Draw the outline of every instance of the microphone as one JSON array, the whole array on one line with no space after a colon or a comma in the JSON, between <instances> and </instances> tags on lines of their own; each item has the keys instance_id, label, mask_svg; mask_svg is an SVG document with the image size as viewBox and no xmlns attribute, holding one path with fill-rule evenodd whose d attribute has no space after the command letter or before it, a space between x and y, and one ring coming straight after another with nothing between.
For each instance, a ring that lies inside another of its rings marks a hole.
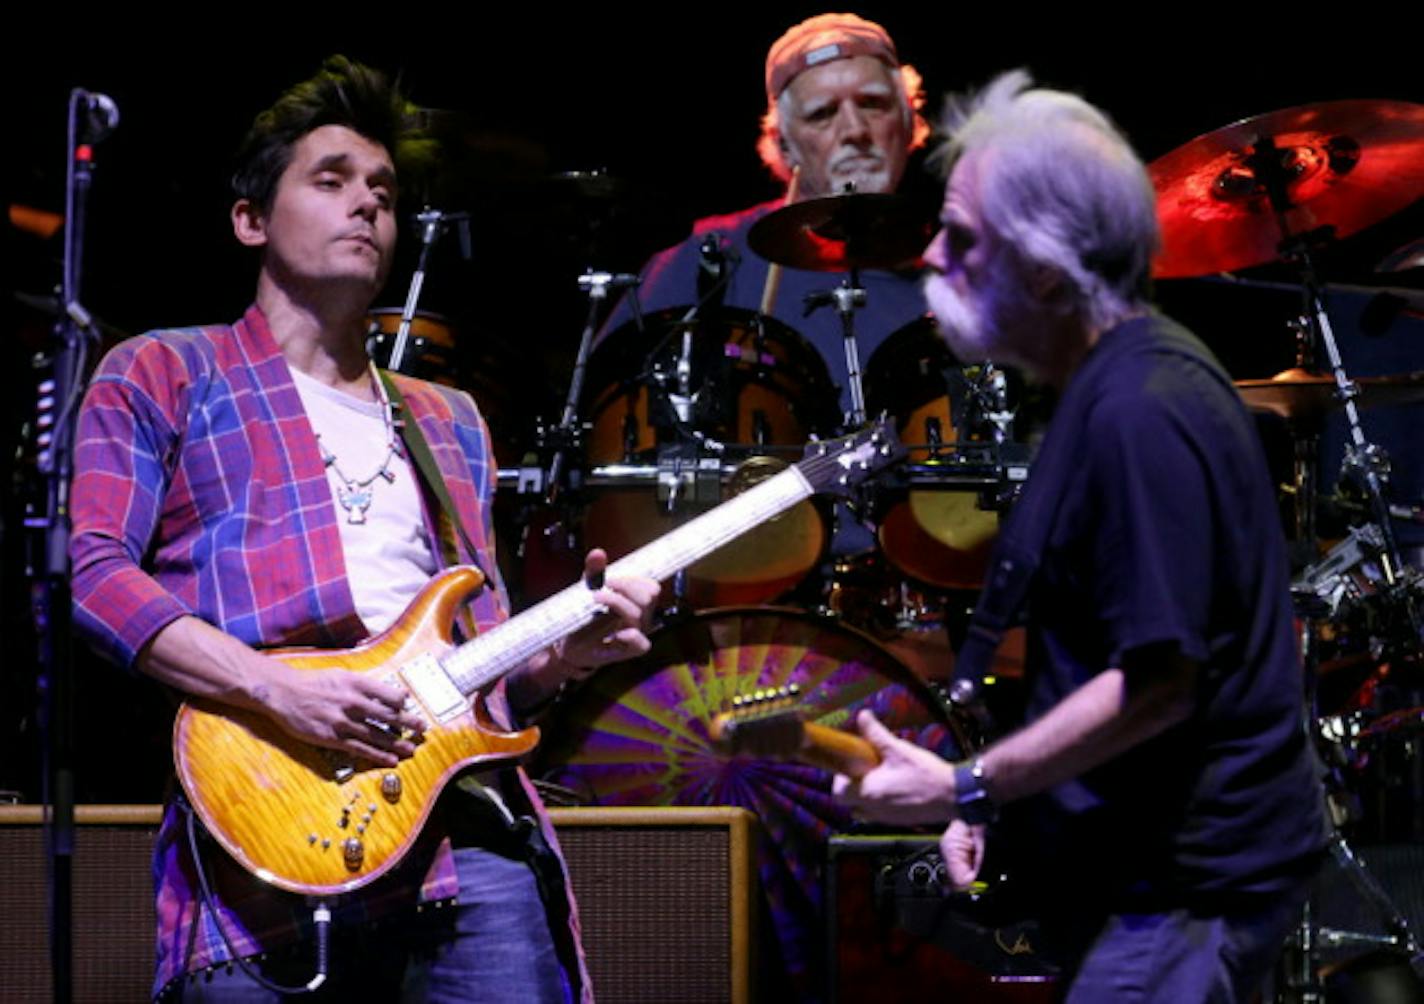
<instances>
[{"instance_id":1,"label":"microphone","mask_svg":"<svg viewBox=\"0 0 1424 1004\"><path fill-rule=\"evenodd\" d=\"M115 101L108 95L76 88L72 96L81 103L83 111L83 124L81 133L87 143L96 143L106 138L117 128L120 118L118 107Z\"/></svg>"}]
</instances>

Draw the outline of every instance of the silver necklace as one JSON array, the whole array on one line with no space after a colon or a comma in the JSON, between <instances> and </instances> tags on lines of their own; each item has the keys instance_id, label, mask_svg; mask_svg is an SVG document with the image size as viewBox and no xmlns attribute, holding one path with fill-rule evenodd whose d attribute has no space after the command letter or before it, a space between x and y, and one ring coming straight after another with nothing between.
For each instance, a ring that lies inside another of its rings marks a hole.
<instances>
[{"instance_id":1,"label":"silver necklace","mask_svg":"<svg viewBox=\"0 0 1424 1004\"><path fill-rule=\"evenodd\" d=\"M372 365L371 377L382 407L382 415L386 436L386 453L381 463L373 473L363 479L353 479L343 472L335 456L322 441L319 432L316 437L324 465L334 473L339 481L336 494L338 503L347 512L347 524L358 525L368 522L366 514L372 503L374 495L374 484L377 479L383 479L388 483L395 483L395 473L391 468L392 461L398 454L398 441L396 437L391 403Z\"/></svg>"}]
</instances>

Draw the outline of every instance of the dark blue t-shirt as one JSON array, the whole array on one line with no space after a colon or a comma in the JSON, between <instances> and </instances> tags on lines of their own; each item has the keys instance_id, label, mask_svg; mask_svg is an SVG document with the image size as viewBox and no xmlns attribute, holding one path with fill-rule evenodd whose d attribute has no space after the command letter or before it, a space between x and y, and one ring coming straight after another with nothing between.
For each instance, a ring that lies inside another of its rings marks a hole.
<instances>
[{"instance_id":1,"label":"dark blue t-shirt","mask_svg":"<svg viewBox=\"0 0 1424 1004\"><path fill-rule=\"evenodd\" d=\"M721 236L736 262L723 298L724 306L752 310L759 309L770 263L747 247L747 234L753 224L781 205L780 200L761 204L739 212L697 220L690 238L655 255L644 267L638 297L643 312L690 306L696 301L700 245L707 234L715 232ZM839 412L849 407L845 347L840 318L832 307L821 307L809 317L802 316L805 294L838 287L843 275L784 268L771 316L791 328L815 350L825 362L831 383L841 388ZM922 319L927 310L916 272L862 271L861 284L866 290L866 306L855 313L856 339L861 370L866 367L877 349L893 334ZM600 333L600 342L633 319L626 296L609 316Z\"/></svg>"},{"instance_id":2,"label":"dark blue t-shirt","mask_svg":"<svg viewBox=\"0 0 1424 1004\"><path fill-rule=\"evenodd\" d=\"M1326 824L1316 762L1304 729L1302 672L1296 652L1284 541L1262 449L1248 414L1209 351L1187 332L1161 316L1149 316L1105 333L1073 380L1086 380L1076 436L1048 435L1043 448L1074 450L1058 503L1047 515L1047 542L1029 594L1029 720L1039 717L1099 671L1118 666L1131 675L1158 672L1174 649L1198 663L1194 714L1188 721L1019 809L1048 886L1093 889L1095 904L1178 904L1273 890L1291 884L1325 844Z\"/></svg>"}]
</instances>

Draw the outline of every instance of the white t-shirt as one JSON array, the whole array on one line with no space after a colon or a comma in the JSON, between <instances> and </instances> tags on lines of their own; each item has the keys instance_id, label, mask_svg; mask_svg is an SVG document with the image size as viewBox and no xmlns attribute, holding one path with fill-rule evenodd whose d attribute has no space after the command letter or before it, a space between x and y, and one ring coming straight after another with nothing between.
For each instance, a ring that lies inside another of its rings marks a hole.
<instances>
[{"instance_id":1,"label":"white t-shirt","mask_svg":"<svg viewBox=\"0 0 1424 1004\"><path fill-rule=\"evenodd\" d=\"M289 367L310 423L324 455L336 458L326 469L342 543L347 575L358 614L371 632L378 633L392 624L438 568L426 529L417 476L397 435L397 452L385 466L388 476L375 476L363 490L372 493L362 519L339 500L348 487L340 475L358 484L377 473L388 454L388 434L382 401L364 401L313 379L295 368Z\"/></svg>"}]
</instances>

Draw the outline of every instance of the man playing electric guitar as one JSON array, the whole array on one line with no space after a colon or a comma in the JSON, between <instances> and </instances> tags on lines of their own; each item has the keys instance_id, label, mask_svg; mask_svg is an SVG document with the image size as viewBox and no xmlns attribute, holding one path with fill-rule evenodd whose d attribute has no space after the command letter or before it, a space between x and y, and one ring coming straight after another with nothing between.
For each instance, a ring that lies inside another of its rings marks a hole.
<instances>
[{"instance_id":1,"label":"man playing electric guitar","mask_svg":"<svg viewBox=\"0 0 1424 1004\"><path fill-rule=\"evenodd\" d=\"M390 270L396 235L397 163L410 148L409 104L375 71L334 56L317 76L293 88L257 118L238 155L232 223L237 239L261 255L255 305L234 325L154 332L119 345L100 365L79 419L73 494L73 588L78 628L99 650L192 698L270 719L288 736L331 751L334 760L392 767L416 754L425 724L390 678L338 668L295 670L258 649L298 644L341 649L391 625L430 575L449 564L475 564L491 578L465 611L481 631L508 616L494 558L489 503L496 476L484 422L467 394L397 376L392 395L365 355L366 312ZM590 997L573 905L560 885L563 869L543 810L522 772L512 768L464 774L441 797L416 846L390 874L333 903L332 977L320 992L368 999L563 1001ZM239 870L192 822L182 802L169 803L155 850L159 934L155 994L180 1000L276 1000L274 984L306 983L315 966L310 906ZM647 650L642 625L659 588L652 580L626 577L596 590L606 616L529 659L488 696L489 710L507 728L529 721L571 677ZM422 435L443 487L418 474L411 425ZM590 585L601 579L606 557L594 550L585 561ZM351 806L350 833L378 808Z\"/></svg>"},{"instance_id":2,"label":"man playing electric guitar","mask_svg":"<svg viewBox=\"0 0 1424 1004\"><path fill-rule=\"evenodd\" d=\"M859 724L881 761L861 777L839 776L836 790L861 813L889 822L950 824L941 846L957 880L970 879L982 864L979 826L1005 805L1005 819L993 839L1020 837L1032 853L1020 856L1046 909L1043 928L1061 942L1071 1003L1246 1001L1257 990L1300 910L1327 836L1321 787L1302 719L1303 681L1295 649L1283 535L1257 433L1225 372L1199 340L1150 307L1150 265L1158 243L1156 199L1144 166L1104 114L1073 94L1030 88L1026 74L1012 72L952 113L942 228L927 251L927 297L941 332L958 356L1017 365L1062 392L1026 489L1002 531L961 661L972 664L1021 613L1028 629L1026 724L958 765L897 739L867 714Z\"/></svg>"}]
</instances>

